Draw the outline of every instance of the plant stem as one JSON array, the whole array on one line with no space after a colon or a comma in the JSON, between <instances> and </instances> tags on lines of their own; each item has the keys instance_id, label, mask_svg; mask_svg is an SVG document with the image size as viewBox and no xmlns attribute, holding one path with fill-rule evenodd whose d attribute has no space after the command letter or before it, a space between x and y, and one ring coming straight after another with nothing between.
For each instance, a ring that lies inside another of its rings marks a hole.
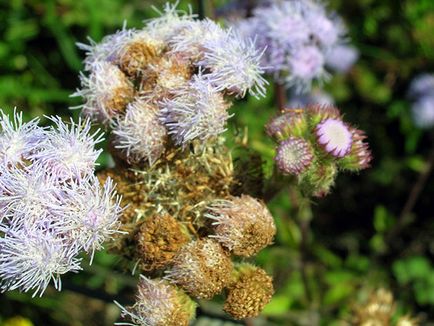
<instances>
[{"instance_id":1,"label":"plant stem","mask_svg":"<svg viewBox=\"0 0 434 326\"><path fill-rule=\"evenodd\" d=\"M286 104L286 96L285 89L283 85L279 83L275 83L275 93L276 105L279 111L281 111L285 108Z\"/></svg>"}]
</instances>

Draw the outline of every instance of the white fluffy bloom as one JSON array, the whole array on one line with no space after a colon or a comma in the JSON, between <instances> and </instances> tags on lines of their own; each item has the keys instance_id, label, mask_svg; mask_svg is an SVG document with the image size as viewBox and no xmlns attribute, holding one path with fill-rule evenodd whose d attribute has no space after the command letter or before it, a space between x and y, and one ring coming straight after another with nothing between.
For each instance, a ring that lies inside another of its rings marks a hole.
<instances>
[{"instance_id":1,"label":"white fluffy bloom","mask_svg":"<svg viewBox=\"0 0 434 326\"><path fill-rule=\"evenodd\" d=\"M71 178L79 178L93 173L95 167L96 161L103 149L96 150L94 146L102 141L103 137L99 129L91 134L91 125L89 120L82 121L81 118L77 124L71 119L70 124L64 123L60 117L52 117L51 120L56 124L47 131L48 142L47 140L41 150L32 155L32 159L37 161L61 180L65 180Z\"/></svg>"},{"instance_id":2,"label":"white fluffy bloom","mask_svg":"<svg viewBox=\"0 0 434 326\"><path fill-rule=\"evenodd\" d=\"M82 88L71 95L73 97L79 96L86 100L84 104L75 108L81 108L84 115L98 122L105 123L112 121L113 117L121 113L124 109L126 105L132 98L134 94L134 90L133 86L122 71L118 67L111 63L107 62L96 62L91 73L88 77L83 74L80 76Z\"/></svg>"},{"instance_id":3,"label":"white fluffy bloom","mask_svg":"<svg viewBox=\"0 0 434 326\"><path fill-rule=\"evenodd\" d=\"M197 64L211 71L206 77L216 88L219 92L225 90L231 93L244 97L248 90L254 97L264 96L265 92L265 85L269 83L262 77L264 70L261 64L261 58L265 49L257 49L254 40L249 39L245 40L233 31L229 31L224 38L204 43L205 50L203 59Z\"/></svg>"},{"instance_id":4,"label":"white fluffy bloom","mask_svg":"<svg viewBox=\"0 0 434 326\"><path fill-rule=\"evenodd\" d=\"M146 159L151 166L161 155L164 151L167 135L166 129L159 120L158 112L158 108L142 100L138 100L129 104L124 118L115 122L113 131L114 137L114 142L115 148L120 149L129 162L136 163Z\"/></svg>"},{"instance_id":5,"label":"white fluffy bloom","mask_svg":"<svg viewBox=\"0 0 434 326\"><path fill-rule=\"evenodd\" d=\"M13 229L1 227L0 232L4 232L4 236L0 238L0 282L2 292L9 290L19 289L25 291L34 290L34 296L38 294L42 295L51 280L53 280L55 288L61 290L61 282L60 275L70 271L76 271L80 270L80 259L74 257L78 254L75 247L68 246L62 238L47 230L37 229Z\"/></svg>"},{"instance_id":6,"label":"white fluffy bloom","mask_svg":"<svg viewBox=\"0 0 434 326\"><path fill-rule=\"evenodd\" d=\"M12 165L22 164L24 160L28 160L31 153L34 153L38 151L41 145L45 140L45 130L38 126L38 118L23 124L22 113L17 113L14 111L12 122L9 116L3 112L0 112L0 160L4 165L4 167Z\"/></svg>"},{"instance_id":7,"label":"white fluffy bloom","mask_svg":"<svg viewBox=\"0 0 434 326\"><path fill-rule=\"evenodd\" d=\"M173 99L167 99L161 102L161 120L168 129L170 134L177 145L184 145L195 139L206 140L225 131L225 125L229 115L227 112L228 105L224 100L223 96L208 80L201 76L196 76L188 86L181 88L176 91Z\"/></svg>"},{"instance_id":8,"label":"white fluffy bloom","mask_svg":"<svg viewBox=\"0 0 434 326\"><path fill-rule=\"evenodd\" d=\"M53 210L62 226L62 230L68 239L80 248L83 248L87 253L91 253L91 262L95 251L103 248L103 242L111 238L113 234L118 233L119 223L118 218L122 210L120 206L120 198L116 193L112 180L109 177L102 188L97 177L92 175L87 179L72 183L69 188L65 188L62 197L61 205Z\"/></svg>"},{"instance_id":9,"label":"white fluffy bloom","mask_svg":"<svg viewBox=\"0 0 434 326\"><path fill-rule=\"evenodd\" d=\"M173 37L181 32L185 28L189 26L197 15L191 13L191 6L188 12L182 11L177 9L178 2L173 4L167 3L166 4L162 12L155 8L153 9L161 15L159 17L145 20L146 26L145 28L151 37L158 39L164 42L168 42Z\"/></svg>"}]
</instances>

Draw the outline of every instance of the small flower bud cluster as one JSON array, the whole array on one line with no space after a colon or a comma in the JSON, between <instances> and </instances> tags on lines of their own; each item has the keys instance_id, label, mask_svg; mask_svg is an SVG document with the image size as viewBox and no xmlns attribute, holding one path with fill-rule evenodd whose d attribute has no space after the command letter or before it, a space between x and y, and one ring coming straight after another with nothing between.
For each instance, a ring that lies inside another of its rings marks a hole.
<instances>
[{"instance_id":1,"label":"small flower bud cluster","mask_svg":"<svg viewBox=\"0 0 434 326\"><path fill-rule=\"evenodd\" d=\"M309 0L281 1L274 0L256 8L253 12L252 17L236 22L233 27L242 35L257 39L256 45L260 48L266 47L263 63L267 68L267 72L273 74L276 80L281 83L285 83L288 87L293 87L299 92L309 89L313 81L317 80L322 81L327 75L325 68L327 61L332 62L336 53L333 54L333 50L342 44L342 40L345 33L345 29L340 19L334 14L328 13L325 7L319 1ZM346 60L351 65L354 58L350 58Z\"/></svg>"},{"instance_id":2,"label":"small flower bud cluster","mask_svg":"<svg viewBox=\"0 0 434 326\"><path fill-rule=\"evenodd\" d=\"M359 171L368 167L371 160L371 153L365 141L366 137L363 131L357 129L344 122L338 109L331 106L312 105L305 108L284 110L281 114L271 120L266 127L267 134L277 140L278 144L275 160L278 170L284 174L296 176L301 188L307 195L320 196L326 195L329 191L339 170Z\"/></svg>"},{"instance_id":3,"label":"small flower bud cluster","mask_svg":"<svg viewBox=\"0 0 434 326\"><path fill-rule=\"evenodd\" d=\"M89 120L66 124L58 117L49 117L55 125L49 128L39 127L37 118L24 124L21 113L14 112L13 121L2 111L0 118L0 277L1 291L19 289L23 291L34 290L34 295L38 294L42 295L52 279L56 288L60 290L61 286L60 275L70 271L76 272L81 269L79 254L84 251L93 257L95 250L101 249L104 241L112 236L118 229L118 217L121 211L113 183L109 178L102 187L94 174L95 162L101 152L93 147L103 139L99 131L91 133Z\"/></svg>"},{"instance_id":4,"label":"small flower bud cluster","mask_svg":"<svg viewBox=\"0 0 434 326\"><path fill-rule=\"evenodd\" d=\"M422 74L413 80L410 86L409 92L409 96L412 101L411 111L414 123L418 127L424 129L432 128L434 125L434 74Z\"/></svg>"},{"instance_id":5,"label":"small flower bud cluster","mask_svg":"<svg viewBox=\"0 0 434 326\"><path fill-rule=\"evenodd\" d=\"M84 115L113 129L113 146L129 164L139 164L143 162L154 164L171 144L170 139L177 146L185 147L196 139L206 141L225 131L226 122L231 115L227 112L231 104L225 100L225 95L245 96L246 91L255 96L264 96L266 80L260 75L264 72L260 64L262 50L258 50L253 41L243 39L230 29L224 29L209 19L198 21L192 14L178 11L175 5L167 4L160 17L148 20L142 29L123 29L112 35L106 36L100 44L92 41L90 45L79 44L87 53L85 64L86 74L81 75L82 88L72 95L81 96L85 103L80 106Z\"/></svg>"}]
</instances>

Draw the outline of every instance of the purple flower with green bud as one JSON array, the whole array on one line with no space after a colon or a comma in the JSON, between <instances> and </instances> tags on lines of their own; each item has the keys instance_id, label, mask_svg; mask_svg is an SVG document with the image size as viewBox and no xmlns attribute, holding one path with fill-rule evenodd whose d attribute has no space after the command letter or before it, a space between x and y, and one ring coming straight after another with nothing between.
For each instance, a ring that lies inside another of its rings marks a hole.
<instances>
[{"instance_id":1,"label":"purple flower with green bud","mask_svg":"<svg viewBox=\"0 0 434 326\"><path fill-rule=\"evenodd\" d=\"M309 143L301 138L291 137L281 142L280 142L277 148L277 153L275 158L276 164L280 171L286 174L298 175L305 171L309 167L312 162L313 158L313 153Z\"/></svg>"},{"instance_id":2,"label":"purple flower with green bud","mask_svg":"<svg viewBox=\"0 0 434 326\"><path fill-rule=\"evenodd\" d=\"M336 157L340 158L345 156L350 152L352 143L352 135L348 127L342 120L329 118L322 121L317 125L315 130L317 138L318 143L323 147L325 151Z\"/></svg>"}]
</instances>

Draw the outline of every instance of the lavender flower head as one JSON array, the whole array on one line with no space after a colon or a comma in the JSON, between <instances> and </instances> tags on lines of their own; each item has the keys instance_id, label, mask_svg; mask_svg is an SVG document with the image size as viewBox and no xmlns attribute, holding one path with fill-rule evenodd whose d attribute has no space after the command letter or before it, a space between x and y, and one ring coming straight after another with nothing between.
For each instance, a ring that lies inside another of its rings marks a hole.
<instances>
[{"instance_id":1,"label":"lavender flower head","mask_svg":"<svg viewBox=\"0 0 434 326\"><path fill-rule=\"evenodd\" d=\"M342 120L329 118L324 120L317 125L316 128L317 141L323 147L325 151L336 157L343 157L349 153L351 149L352 141L352 136L351 132Z\"/></svg>"},{"instance_id":2,"label":"lavender flower head","mask_svg":"<svg viewBox=\"0 0 434 326\"><path fill-rule=\"evenodd\" d=\"M117 121L114 126L114 142L115 148L119 149L125 156L130 163L137 163L146 159L151 166L161 155L164 152L167 135L166 129L159 120L158 112L158 108L150 104L143 100L138 100L128 105L125 118Z\"/></svg>"},{"instance_id":3,"label":"lavender flower head","mask_svg":"<svg viewBox=\"0 0 434 326\"><path fill-rule=\"evenodd\" d=\"M221 93L214 87L202 76L196 76L188 86L180 88L175 94L175 98L166 100L161 103L161 121L167 128L174 141L178 145L184 145L196 138L206 140L225 131L225 125L229 115L227 111L228 105L225 101Z\"/></svg>"},{"instance_id":4,"label":"lavender flower head","mask_svg":"<svg viewBox=\"0 0 434 326\"><path fill-rule=\"evenodd\" d=\"M58 117L48 117L55 125L50 128L39 128L35 119L27 125L21 122L21 114L14 112L14 121L20 121L14 125L14 133L20 135L26 132L31 142L23 143L20 165L3 167L0 177L0 274L2 291L18 289L25 291L34 290L34 294L43 294L51 279L57 289L61 289L60 276L69 271L79 271L81 262L77 257L82 250L92 254L102 248L102 243L118 231L118 217L121 211L120 201L109 178L102 188L94 173L95 162L100 152L93 147L103 139L98 131L91 134L89 121L66 124ZM10 130L4 127L0 137L1 143L10 136ZM4 120L2 126L9 126ZM34 144L39 144L35 149Z\"/></svg>"},{"instance_id":5,"label":"lavender flower head","mask_svg":"<svg viewBox=\"0 0 434 326\"><path fill-rule=\"evenodd\" d=\"M351 69L351 68L359 58L359 53L357 49L353 46L347 45L341 44L343 45L338 45L333 48L327 53L326 58L326 66L331 69L337 72L341 73L345 73Z\"/></svg>"},{"instance_id":6,"label":"lavender flower head","mask_svg":"<svg viewBox=\"0 0 434 326\"><path fill-rule=\"evenodd\" d=\"M432 95L424 96L412 104L411 111L414 123L417 127L425 129L430 128L434 126L434 91Z\"/></svg>"},{"instance_id":7,"label":"lavender flower head","mask_svg":"<svg viewBox=\"0 0 434 326\"><path fill-rule=\"evenodd\" d=\"M324 68L327 54L334 48L340 44L345 32L343 25L337 17L328 13L325 8L320 2L308 0L302 1L280 1L274 0L268 5L260 6L255 9L252 17L234 24L234 28L244 36L256 39L258 49L266 48L262 63L278 82L283 83L288 87L293 87L299 92L303 92L309 89L313 81L322 81L327 75Z\"/></svg>"},{"instance_id":8,"label":"lavender flower head","mask_svg":"<svg viewBox=\"0 0 434 326\"><path fill-rule=\"evenodd\" d=\"M38 126L38 118L24 124L22 117L22 113L18 113L14 112L13 120L11 121L8 115L1 111L0 124L1 131L0 142L0 160L3 167L21 165L24 159L28 157L31 153L36 152L44 141L44 130Z\"/></svg>"},{"instance_id":9,"label":"lavender flower head","mask_svg":"<svg viewBox=\"0 0 434 326\"><path fill-rule=\"evenodd\" d=\"M413 98L417 98L421 96L428 95L434 95L434 74L424 73L414 78L410 85L409 92L409 96Z\"/></svg>"},{"instance_id":10,"label":"lavender flower head","mask_svg":"<svg viewBox=\"0 0 434 326\"><path fill-rule=\"evenodd\" d=\"M280 143L277 149L277 153L275 159L277 166L282 173L289 174L298 175L305 171L310 165L313 159L313 155L312 150L308 142L301 138L291 137L285 140Z\"/></svg>"}]
</instances>

